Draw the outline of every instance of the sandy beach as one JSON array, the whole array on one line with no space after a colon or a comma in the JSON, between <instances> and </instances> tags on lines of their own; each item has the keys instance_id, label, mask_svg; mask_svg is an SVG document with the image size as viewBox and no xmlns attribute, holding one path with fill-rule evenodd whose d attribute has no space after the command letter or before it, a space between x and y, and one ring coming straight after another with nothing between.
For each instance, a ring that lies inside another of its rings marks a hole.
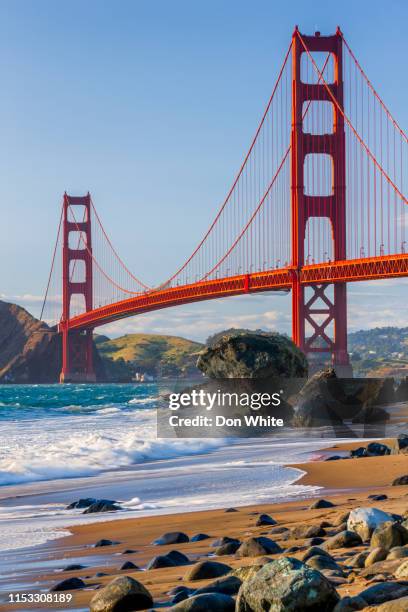
<instances>
[{"instance_id":1,"label":"sandy beach","mask_svg":"<svg viewBox=\"0 0 408 612\"><path fill-rule=\"evenodd\" d=\"M117 520L71 527L72 534L43 547L44 559L54 559L56 569L49 571L34 570L30 578L36 586L27 591L47 590L58 581L75 576L84 580L86 588L73 592L73 600L63 608L24 604L24 609L64 609L87 610L91 599L97 590L117 576L130 576L141 582L151 593L156 605L168 605L172 588L182 585L196 589L208 584L211 580L190 581L183 579L190 566L179 566L145 570L149 561L158 555L165 555L171 550L176 550L188 556L191 562L210 558L235 568L259 562L259 557L238 558L234 555L214 556L213 540L226 536L241 540L268 534L271 528L255 524L260 513L267 513L276 520L279 527L289 528L289 539L286 533L271 536L284 550L296 545L300 550L291 552L290 557L301 558L308 545L307 540L291 537L292 530L299 525L315 525L325 521L333 527L327 529L327 535L331 535L343 514L359 506L378 508L387 512L402 514L406 513L408 486L391 486L392 480L408 472L408 455L400 455L329 461L319 460L292 466L305 472L299 483L320 486L319 497L332 502L334 506L329 508L309 509L313 500L306 499L283 503L249 505L227 512L225 508L212 510ZM346 579L336 579L336 588L340 596L355 595L371 584L372 576L361 576L351 571ZM157 546L152 542L165 533L175 531L186 533L190 538L199 533L206 533L210 538L194 542ZM345 452L362 444L353 442L333 446L322 453L322 457L337 451ZM351 551L341 548L333 552L337 562L344 561ZM95 543L102 538L118 542L114 545L94 548ZM86 566L82 570L60 571L72 562ZM129 560L141 569L121 570L121 566ZM374 494L383 494L388 497L381 501L373 501L367 497ZM5 605L2 610L21 609L21 605ZM365 549L362 545L352 548L353 554ZM285 553L271 556L275 559ZM105 574L97 577L98 572Z\"/></svg>"}]
</instances>

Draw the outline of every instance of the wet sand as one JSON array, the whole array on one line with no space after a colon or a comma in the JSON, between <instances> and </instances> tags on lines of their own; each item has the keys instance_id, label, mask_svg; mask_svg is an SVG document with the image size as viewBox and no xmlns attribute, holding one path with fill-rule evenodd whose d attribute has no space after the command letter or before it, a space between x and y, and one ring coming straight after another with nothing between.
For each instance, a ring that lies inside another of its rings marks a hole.
<instances>
[{"instance_id":1,"label":"wet sand","mask_svg":"<svg viewBox=\"0 0 408 612\"><path fill-rule=\"evenodd\" d=\"M51 585L65 578L76 576L85 579L88 589L75 592L71 604L59 607L55 605L47 609L65 609L87 610L97 585L105 585L118 575L128 575L142 582L154 596L155 604L168 601L170 589L181 584L198 588L210 581L186 582L182 579L189 567L182 566L145 571L119 570L124 561L131 561L143 570L152 558L175 549L187 555L191 561L206 558L214 552L211 543L216 537L227 536L241 539L268 533L269 528L255 526L258 513L268 513L282 526L291 528L299 524L311 524L324 520L332 521L345 512L358 506L374 506L390 512L401 513L406 511L408 486L392 487L391 483L398 476L408 473L408 455L392 455L391 456L303 463L294 466L306 472L299 482L324 487L318 495L333 502L334 508L309 510L310 500L239 507L236 512L228 512L224 509L127 519L76 526L71 529L72 535L54 542L46 547L46 553L55 559L55 567L62 568L72 560L87 565L86 569L70 572L55 571L46 573L36 572L35 578L38 583L35 590L48 590ZM207 533L212 539L165 546L156 546L151 543L167 531L183 531L190 537L198 533ZM363 577L356 577L354 581L339 585L337 589L341 596L357 594L368 584ZM234 555L214 558L233 567L257 563L257 558L236 559ZM116 545L102 548L92 548L101 537L120 542ZM337 450L346 451L362 443L349 443L332 447L333 454ZM369 500L368 494L387 493L388 499L381 502ZM281 544L286 548L294 544L299 545L299 540L288 540ZM4 605L3 610L22 609L21 605ZM97 571L104 571L108 576L94 577ZM133 549L133 553L123 554L126 549ZM279 543L281 536L271 536ZM46 609L43 604L32 609ZM299 557L302 553L294 553L290 556ZM341 555L344 551L339 550L335 553ZM24 605L24 609L30 609L30 605Z\"/></svg>"}]
</instances>

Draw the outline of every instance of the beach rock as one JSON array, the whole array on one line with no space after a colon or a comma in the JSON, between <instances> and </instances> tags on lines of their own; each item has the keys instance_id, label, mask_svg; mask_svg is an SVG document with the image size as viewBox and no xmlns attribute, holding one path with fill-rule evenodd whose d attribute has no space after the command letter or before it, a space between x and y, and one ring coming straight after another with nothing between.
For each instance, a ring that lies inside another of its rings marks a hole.
<instances>
[{"instance_id":1,"label":"beach rock","mask_svg":"<svg viewBox=\"0 0 408 612\"><path fill-rule=\"evenodd\" d=\"M303 428L318 427L326 425L334 425L343 423L340 415L340 411L333 409L330 402L321 395L318 395L313 398L303 399L299 405L295 409L295 413L292 422L292 427L299 427Z\"/></svg>"},{"instance_id":2,"label":"beach rock","mask_svg":"<svg viewBox=\"0 0 408 612\"><path fill-rule=\"evenodd\" d=\"M363 541L369 540L376 528L385 522L392 521L392 517L390 514L376 508L370 507L366 508L362 507L351 510L347 523L347 528L349 531L353 531L359 535Z\"/></svg>"},{"instance_id":3,"label":"beach rock","mask_svg":"<svg viewBox=\"0 0 408 612\"><path fill-rule=\"evenodd\" d=\"M408 543L408 531L403 526L398 523L387 522L378 526L373 533L370 542L370 548L381 547L388 550L397 546L402 546Z\"/></svg>"},{"instance_id":4,"label":"beach rock","mask_svg":"<svg viewBox=\"0 0 408 612\"><path fill-rule=\"evenodd\" d=\"M365 567L365 561L368 556L369 552L359 552L350 558L346 561L346 565L350 567L357 568L361 568Z\"/></svg>"},{"instance_id":5,"label":"beach rock","mask_svg":"<svg viewBox=\"0 0 408 612\"><path fill-rule=\"evenodd\" d=\"M334 608L332 612L352 612L364 609L367 604L364 599L362 599L359 595L352 597L347 596L341 599Z\"/></svg>"},{"instance_id":6,"label":"beach rock","mask_svg":"<svg viewBox=\"0 0 408 612\"><path fill-rule=\"evenodd\" d=\"M342 548L347 548L357 546L362 544L362 541L359 535L352 531L346 530L332 536L323 543L322 547L327 550Z\"/></svg>"},{"instance_id":7,"label":"beach rock","mask_svg":"<svg viewBox=\"0 0 408 612\"><path fill-rule=\"evenodd\" d=\"M408 433L402 433L400 434L399 434L396 440L398 447L399 451L404 451L402 450L408 449ZM407 388L408 386L408 376L406 380ZM407 400L408 402L408 398L407 396Z\"/></svg>"},{"instance_id":8,"label":"beach rock","mask_svg":"<svg viewBox=\"0 0 408 612\"><path fill-rule=\"evenodd\" d=\"M325 536L326 534L325 530L319 525L306 525L308 524L302 525L298 525L291 530L291 537L295 539L302 539Z\"/></svg>"},{"instance_id":9,"label":"beach rock","mask_svg":"<svg viewBox=\"0 0 408 612\"><path fill-rule=\"evenodd\" d=\"M328 570L332 570L336 572L336 575L344 575L343 571L337 563L332 557L325 555L321 555L319 556L313 556L307 560L307 565L317 570L321 571Z\"/></svg>"},{"instance_id":10,"label":"beach rock","mask_svg":"<svg viewBox=\"0 0 408 612\"><path fill-rule=\"evenodd\" d=\"M392 482L392 486L397 486L408 485L408 475L404 475L397 478Z\"/></svg>"},{"instance_id":11,"label":"beach rock","mask_svg":"<svg viewBox=\"0 0 408 612\"><path fill-rule=\"evenodd\" d=\"M382 561L387 558L388 552L388 551L383 548L379 547L377 547L370 551L366 559L365 563L365 567L369 567L380 561Z\"/></svg>"},{"instance_id":12,"label":"beach rock","mask_svg":"<svg viewBox=\"0 0 408 612\"><path fill-rule=\"evenodd\" d=\"M235 608L235 602L233 598L227 595L220 593L206 593L199 595L195 595L184 600L174 606L167 608L169 611L180 612L234 612Z\"/></svg>"},{"instance_id":13,"label":"beach rock","mask_svg":"<svg viewBox=\"0 0 408 612\"><path fill-rule=\"evenodd\" d=\"M136 570L140 570L140 568L132 562L130 561L126 561L120 568L120 570L129 570L131 569Z\"/></svg>"},{"instance_id":14,"label":"beach rock","mask_svg":"<svg viewBox=\"0 0 408 612\"><path fill-rule=\"evenodd\" d=\"M407 612L408 608L408 597L403 597L380 605L373 608L368 609L377 612Z\"/></svg>"},{"instance_id":15,"label":"beach rock","mask_svg":"<svg viewBox=\"0 0 408 612\"><path fill-rule=\"evenodd\" d=\"M204 533L199 533L194 535L193 535L190 540L192 542L196 542L211 538L210 537L210 536Z\"/></svg>"},{"instance_id":16,"label":"beach rock","mask_svg":"<svg viewBox=\"0 0 408 612\"><path fill-rule=\"evenodd\" d=\"M309 546L319 546L324 542L324 538L320 537L312 537L314 538L307 539L304 541L304 545Z\"/></svg>"},{"instance_id":17,"label":"beach rock","mask_svg":"<svg viewBox=\"0 0 408 612\"><path fill-rule=\"evenodd\" d=\"M128 576L122 576L116 578L101 589L94 595L90 602L90 612L126 612L149 609L153 604L153 598L147 589L138 581Z\"/></svg>"},{"instance_id":18,"label":"beach rock","mask_svg":"<svg viewBox=\"0 0 408 612\"><path fill-rule=\"evenodd\" d=\"M98 501L94 498L82 498L78 500L71 503L67 506L66 505L66 509L83 509L88 507L97 502L95 501Z\"/></svg>"},{"instance_id":19,"label":"beach rock","mask_svg":"<svg viewBox=\"0 0 408 612\"><path fill-rule=\"evenodd\" d=\"M136 550L132 549L125 549L121 554L125 555L126 554L133 554L137 552Z\"/></svg>"},{"instance_id":20,"label":"beach rock","mask_svg":"<svg viewBox=\"0 0 408 612\"><path fill-rule=\"evenodd\" d=\"M273 535L277 535L289 532L289 530L287 527L281 526L275 526L277 527L273 527L269 532L269 534Z\"/></svg>"},{"instance_id":21,"label":"beach rock","mask_svg":"<svg viewBox=\"0 0 408 612\"><path fill-rule=\"evenodd\" d=\"M395 577L398 579L404 580L408 580L408 560L403 562L402 562L395 571Z\"/></svg>"},{"instance_id":22,"label":"beach rock","mask_svg":"<svg viewBox=\"0 0 408 612\"><path fill-rule=\"evenodd\" d=\"M309 510L315 509L326 508L331 508L335 506L336 505L328 500L322 499L318 499L309 506Z\"/></svg>"},{"instance_id":23,"label":"beach rock","mask_svg":"<svg viewBox=\"0 0 408 612\"><path fill-rule=\"evenodd\" d=\"M168 558L176 565L185 565L190 563L190 561L188 557L184 554L176 550L173 550L164 555Z\"/></svg>"},{"instance_id":24,"label":"beach rock","mask_svg":"<svg viewBox=\"0 0 408 612\"><path fill-rule=\"evenodd\" d=\"M392 548L387 556L387 560L391 560L400 559L407 557L408 557L408 547L406 546L399 546Z\"/></svg>"},{"instance_id":25,"label":"beach rock","mask_svg":"<svg viewBox=\"0 0 408 612\"><path fill-rule=\"evenodd\" d=\"M50 588L50 592L68 591L80 589L86 587L85 582L79 578L75 577L71 577L73 578L68 578L58 583Z\"/></svg>"},{"instance_id":26,"label":"beach rock","mask_svg":"<svg viewBox=\"0 0 408 612\"><path fill-rule=\"evenodd\" d=\"M324 461L335 461L343 459L345 459L348 457L344 457L337 455L333 455L325 458Z\"/></svg>"},{"instance_id":27,"label":"beach rock","mask_svg":"<svg viewBox=\"0 0 408 612\"><path fill-rule=\"evenodd\" d=\"M368 499L370 499L374 501L382 501L388 499L388 496L385 494L370 494L372 495L368 495Z\"/></svg>"},{"instance_id":28,"label":"beach rock","mask_svg":"<svg viewBox=\"0 0 408 612\"><path fill-rule=\"evenodd\" d=\"M374 576L380 574L388 575L389 576L393 576L395 572L401 564L401 559L395 560L386 560L378 562L371 566L360 571L360 576L369 579Z\"/></svg>"},{"instance_id":29,"label":"beach rock","mask_svg":"<svg viewBox=\"0 0 408 612\"><path fill-rule=\"evenodd\" d=\"M85 569L87 566L79 564L70 564L65 567L64 567L62 571L75 571Z\"/></svg>"},{"instance_id":30,"label":"beach rock","mask_svg":"<svg viewBox=\"0 0 408 612\"><path fill-rule=\"evenodd\" d=\"M359 458L366 457L367 455L367 451L366 447L359 447L350 451L350 457L353 458Z\"/></svg>"},{"instance_id":31,"label":"beach rock","mask_svg":"<svg viewBox=\"0 0 408 612\"><path fill-rule=\"evenodd\" d=\"M223 563L212 561L205 560L197 563L190 568L184 577L184 581L191 581L207 579L213 578L217 578L226 574L231 571L231 567Z\"/></svg>"},{"instance_id":32,"label":"beach rock","mask_svg":"<svg viewBox=\"0 0 408 612\"><path fill-rule=\"evenodd\" d=\"M359 595L370 605L381 604L396 599L408 596L408 584L401 584L397 582L382 582L369 587L361 592Z\"/></svg>"},{"instance_id":33,"label":"beach rock","mask_svg":"<svg viewBox=\"0 0 408 612\"><path fill-rule=\"evenodd\" d=\"M230 542L216 548L215 553L216 556L230 555L235 554L238 549L239 548L241 543L237 541L238 542Z\"/></svg>"},{"instance_id":34,"label":"beach rock","mask_svg":"<svg viewBox=\"0 0 408 612\"><path fill-rule=\"evenodd\" d=\"M225 513L234 513L239 511L237 509L233 507L228 507L230 508L225 509Z\"/></svg>"},{"instance_id":35,"label":"beach rock","mask_svg":"<svg viewBox=\"0 0 408 612\"><path fill-rule=\"evenodd\" d=\"M170 591L169 594L173 595L172 599L171 599L170 603L174 605L186 599L191 596L192 592L189 588L183 586L179 586Z\"/></svg>"},{"instance_id":36,"label":"beach rock","mask_svg":"<svg viewBox=\"0 0 408 612\"><path fill-rule=\"evenodd\" d=\"M172 567L176 566L176 563L170 559L167 555L159 555L150 560L150 561L146 567L147 570L158 569L166 567Z\"/></svg>"},{"instance_id":37,"label":"beach rock","mask_svg":"<svg viewBox=\"0 0 408 612\"><path fill-rule=\"evenodd\" d=\"M189 542L189 537L185 533L181 532L169 532L164 534L153 542L154 545L165 545L181 543Z\"/></svg>"},{"instance_id":38,"label":"beach rock","mask_svg":"<svg viewBox=\"0 0 408 612\"><path fill-rule=\"evenodd\" d=\"M282 550L280 546L274 541L266 537L261 536L259 537L253 537L248 539L242 543L236 552L236 555L238 558L243 557L252 557L264 555L280 553Z\"/></svg>"},{"instance_id":39,"label":"beach rock","mask_svg":"<svg viewBox=\"0 0 408 612\"><path fill-rule=\"evenodd\" d=\"M100 547L111 546L119 544L121 542L116 541L112 541L108 539L100 539L95 543L94 547Z\"/></svg>"},{"instance_id":40,"label":"beach rock","mask_svg":"<svg viewBox=\"0 0 408 612\"><path fill-rule=\"evenodd\" d=\"M111 512L121 510L121 507L114 502L107 500L99 500L92 504L83 511L83 514L99 513L106 512Z\"/></svg>"},{"instance_id":41,"label":"beach rock","mask_svg":"<svg viewBox=\"0 0 408 612\"><path fill-rule=\"evenodd\" d=\"M277 521L267 514L261 514L258 518L256 522L256 526L264 526L264 525L268 526L272 526L277 524Z\"/></svg>"},{"instance_id":42,"label":"beach rock","mask_svg":"<svg viewBox=\"0 0 408 612\"><path fill-rule=\"evenodd\" d=\"M314 546L305 551L305 552L302 557L302 561L305 562L314 556L323 556L321 555L328 557L332 559L331 555L326 551L320 547L318 546Z\"/></svg>"},{"instance_id":43,"label":"beach rock","mask_svg":"<svg viewBox=\"0 0 408 612\"><path fill-rule=\"evenodd\" d=\"M389 420L390 416L388 412L384 409L378 406L369 405L365 407L352 419L352 423L355 424L385 423Z\"/></svg>"},{"instance_id":44,"label":"beach rock","mask_svg":"<svg viewBox=\"0 0 408 612\"><path fill-rule=\"evenodd\" d=\"M287 557L283 557L263 566L257 573L242 584L236 602L236 612L261 612L269 610L275 612L304 612L308 610L315 610L321 612L331 612L339 599L336 591L330 583L320 572L309 567L297 559Z\"/></svg>"},{"instance_id":45,"label":"beach rock","mask_svg":"<svg viewBox=\"0 0 408 612\"><path fill-rule=\"evenodd\" d=\"M384 456L389 455L391 454L391 450L387 445L380 443L376 442L372 442L367 445L367 455L370 456Z\"/></svg>"},{"instance_id":46,"label":"beach rock","mask_svg":"<svg viewBox=\"0 0 408 612\"><path fill-rule=\"evenodd\" d=\"M243 582L247 580L256 574L265 564L263 563L253 563L253 564L233 569L230 573L230 575L237 577Z\"/></svg>"},{"instance_id":47,"label":"beach rock","mask_svg":"<svg viewBox=\"0 0 408 612\"><path fill-rule=\"evenodd\" d=\"M222 546L229 543L239 543L240 545L240 541L238 539L229 537L230 536L224 536L222 537L217 539L213 541L212 546L213 547L217 547Z\"/></svg>"},{"instance_id":48,"label":"beach rock","mask_svg":"<svg viewBox=\"0 0 408 612\"><path fill-rule=\"evenodd\" d=\"M222 593L228 595L235 595L237 594L242 583L242 580L236 576L230 575L226 575L225 577L214 581L201 588L196 590L193 595L196 595L206 593Z\"/></svg>"}]
</instances>

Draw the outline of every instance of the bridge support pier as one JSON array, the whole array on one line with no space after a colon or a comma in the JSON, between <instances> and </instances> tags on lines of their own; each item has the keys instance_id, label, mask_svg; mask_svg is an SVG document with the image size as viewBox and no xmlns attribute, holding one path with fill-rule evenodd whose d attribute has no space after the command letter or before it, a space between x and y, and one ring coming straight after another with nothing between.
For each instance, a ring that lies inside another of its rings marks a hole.
<instances>
[{"instance_id":1,"label":"bridge support pier","mask_svg":"<svg viewBox=\"0 0 408 612\"><path fill-rule=\"evenodd\" d=\"M82 331L70 330L69 325L73 295L78 301L82 298L86 311L92 310L93 304L92 250L91 227L91 202L89 193L82 197L75 197L64 194L63 205L63 268L62 272L63 280L63 308L62 317L59 328L62 338L62 366L60 377L60 383L75 382L96 382L93 359L93 332L91 328Z\"/></svg>"},{"instance_id":2,"label":"bridge support pier","mask_svg":"<svg viewBox=\"0 0 408 612\"><path fill-rule=\"evenodd\" d=\"M309 84L301 79L301 58L305 51L296 29L293 35L292 52L292 122L291 145L291 173L292 203L291 207L292 229L292 263L295 269L292 292L293 340L308 355L312 367L315 353L321 355L324 361L330 360L341 376L352 375L347 349L347 310L346 283L301 285L300 274L305 264L305 236L307 224L311 219L326 218L331 224L334 260L346 260L346 201L345 194L346 172L344 118L337 107L332 103L324 84L320 82ZM334 80L330 87L341 108L343 107L342 34L338 31L334 36L303 36L309 51L328 53L333 58ZM307 155L330 155L332 170L332 193L305 193L305 160ZM330 103L333 111L333 124L331 133L304 132L304 104Z\"/></svg>"}]
</instances>

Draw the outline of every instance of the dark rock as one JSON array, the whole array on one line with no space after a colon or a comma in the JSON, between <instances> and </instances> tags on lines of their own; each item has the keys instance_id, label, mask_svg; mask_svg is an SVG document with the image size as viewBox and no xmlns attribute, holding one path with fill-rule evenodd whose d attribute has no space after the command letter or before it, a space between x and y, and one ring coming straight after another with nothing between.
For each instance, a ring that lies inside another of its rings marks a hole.
<instances>
[{"instance_id":1,"label":"dark rock","mask_svg":"<svg viewBox=\"0 0 408 612\"><path fill-rule=\"evenodd\" d=\"M371 537L370 544L370 548L380 547L386 550L389 550L396 546L402 546L408 543L408 531L401 525L398 523L385 522L378 526L374 531Z\"/></svg>"},{"instance_id":2,"label":"dark rock","mask_svg":"<svg viewBox=\"0 0 408 612\"><path fill-rule=\"evenodd\" d=\"M140 568L132 562L130 561L126 561L120 568L120 570L129 570L131 569L136 570L140 570Z\"/></svg>"},{"instance_id":3,"label":"dark rock","mask_svg":"<svg viewBox=\"0 0 408 612\"><path fill-rule=\"evenodd\" d=\"M370 494L372 495L368 495L368 499L370 499L374 501L382 501L388 499L388 496L385 494Z\"/></svg>"},{"instance_id":4,"label":"dark rock","mask_svg":"<svg viewBox=\"0 0 408 612\"><path fill-rule=\"evenodd\" d=\"M231 567L225 564L213 561L205 560L197 563L190 568L184 578L184 580L189 581L200 580L204 579L217 578L226 574L231 571Z\"/></svg>"},{"instance_id":5,"label":"dark rock","mask_svg":"<svg viewBox=\"0 0 408 612\"><path fill-rule=\"evenodd\" d=\"M336 505L327 500L323 499L319 499L312 503L309 508L310 510L315 509L326 508L330 508L335 506Z\"/></svg>"},{"instance_id":6,"label":"dark rock","mask_svg":"<svg viewBox=\"0 0 408 612\"><path fill-rule=\"evenodd\" d=\"M318 546L322 544L325 541L324 538L320 537L314 537L306 540L305 540L304 544L308 546Z\"/></svg>"},{"instance_id":7,"label":"dark rock","mask_svg":"<svg viewBox=\"0 0 408 612\"><path fill-rule=\"evenodd\" d=\"M318 427L326 425L337 425L343 422L339 412L335 411L332 407L330 402L321 395L317 395L316 397L302 400L302 403L296 407L294 416L292 420L292 426L304 428L313 427Z\"/></svg>"},{"instance_id":8,"label":"dark rock","mask_svg":"<svg viewBox=\"0 0 408 612\"><path fill-rule=\"evenodd\" d=\"M172 550L166 554L166 557L170 559L175 565L185 565L190 563L190 561L188 557L184 554L176 550Z\"/></svg>"},{"instance_id":9,"label":"dark rock","mask_svg":"<svg viewBox=\"0 0 408 612\"><path fill-rule=\"evenodd\" d=\"M297 559L284 557L267 564L254 575L243 583L238 594L236 605L236 612L259 612L270 610L277 612L304 612L308 610L313 610L321 612L331 612L339 599L336 591L330 583L320 572L309 567Z\"/></svg>"},{"instance_id":10,"label":"dark rock","mask_svg":"<svg viewBox=\"0 0 408 612\"><path fill-rule=\"evenodd\" d=\"M228 595L236 595L243 581L236 576L227 576L212 582L201 588L195 591L195 595L206 593L222 593Z\"/></svg>"},{"instance_id":11,"label":"dark rock","mask_svg":"<svg viewBox=\"0 0 408 612\"><path fill-rule=\"evenodd\" d=\"M275 520L270 516L266 514L261 514L258 518L256 522L256 526L262 526L266 525L267 526L276 525L277 521Z\"/></svg>"},{"instance_id":12,"label":"dark rock","mask_svg":"<svg viewBox=\"0 0 408 612\"><path fill-rule=\"evenodd\" d=\"M86 568L87 566L79 564L71 564L64 567L62 571L76 571L81 570Z\"/></svg>"},{"instance_id":13,"label":"dark rock","mask_svg":"<svg viewBox=\"0 0 408 612\"><path fill-rule=\"evenodd\" d=\"M237 541L238 542L230 542L216 548L215 553L217 556L230 555L235 554L238 549L239 548L241 543Z\"/></svg>"},{"instance_id":14,"label":"dark rock","mask_svg":"<svg viewBox=\"0 0 408 612\"><path fill-rule=\"evenodd\" d=\"M295 539L304 539L316 537L321 537L326 535L325 530L319 525L310 525L304 524L306 525L298 525L292 529L291 533L291 537Z\"/></svg>"},{"instance_id":15,"label":"dark rock","mask_svg":"<svg viewBox=\"0 0 408 612\"><path fill-rule=\"evenodd\" d=\"M111 546L119 544L121 542L116 541L112 541L108 539L100 539L95 543L94 547L100 547Z\"/></svg>"},{"instance_id":16,"label":"dark rock","mask_svg":"<svg viewBox=\"0 0 408 612\"><path fill-rule=\"evenodd\" d=\"M128 554L133 554L137 552L136 550L130 549L125 549L122 553L123 555Z\"/></svg>"},{"instance_id":17,"label":"dark rock","mask_svg":"<svg viewBox=\"0 0 408 612\"><path fill-rule=\"evenodd\" d=\"M151 595L147 589L138 581L128 576L122 576L116 578L101 589L94 595L90 602L90 612L123 612L143 610L150 608L153 604L153 600Z\"/></svg>"},{"instance_id":18,"label":"dark rock","mask_svg":"<svg viewBox=\"0 0 408 612\"><path fill-rule=\"evenodd\" d=\"M367 579L379 574L392 575L396 572L401 564L401 558L396 560L386 560L378 562L371 566L367 568L361 569L360 576L361 576Z\"/></svg>"},{"instance_id":19,"label":"dark rock","mask_svg":"<svg viewBox=\"0 0 408 612\"><path fill-rule=\"evenodd\" d=\"M337 377L333 368L318 372L309 379L299 393L291 400L295 406L295 415L293 419L292 424L297 427L310 427L319 426L327 424L340 424L348 416L345 409L346 399L342 385L342 381Z\"/></svg>"},{"instance_id":20,"label":"dark rock","mask_svg":"<svg viewBox=\"0 0 408 612\"><path fill-rule=\"evenodd\" d=\"M312 546L312 547L306 550L302 557L302 562L306 562L311 558L314 556L323 556L321 555L328 557L332 559L331 555L319 546Z\"/></svg>"},{"instance_id":21,"label":"dark rock","mask_svg":"<svg viewBox=\"0 0 408 612\"><path fill-rule=\"evenodd\" d=\"M180 543L184 543L189 541L189 537L185 533L181 532L169 532L164 534L153 542L154 545L166 545Z\"/></svg>"},{"instance_id":22,"label":"dark rock","mask_svg":"<svg viewBox=\"0 0 408 612\"><path fill-rule=\"evenodd\" d=\"M210 537L209 535L203 533L199 533L194 535L193 535L190 540L192 542L196 542L201 541L207 539L211 538Z\"/></svg>"},{"instance_id":23,"label":"dark rock","mask_svg":"<svg viewBox=\"0 0 408 612\"><path fill-rule=\"evenodd\" d=\"M326 458L325 457L325 461L335 461L340 460L345 458L347 457L342 457L338 455L332 455L334 456L330 456Z\"/></svg>"},{"instance_id":24,"label":"dark rock","mask_svg":"<svg viewBox=\"0 0 408 612\"><path fill-rule=\"evenodd\" d=\"M235 608L235 602L233 598L227 595L220 593L204 593L206 594L196 595L184 600L168 609L169 611L178 612L234 612Z\"/></svg>"},{"instance_id":25,"label":"dark rock","mask_svg":"<svg viewBox=\"0 0 408 612\"><path fill-rule=\"evenodd\" d=\"M92 504L83 511L83 514L110 512L121 510L121 507L114 502L106 500L99 500Z\"/></svg>"},{"instance_id":26,"label":"dark rock","mask_svg":"<svg viewBox=\"0 0 408 612\"><path fill-rule=\"evenodd\" d=\"M213 344L202 351L196 366L210 378L220 379L237 378L268 378L281 376L299 378L307 376L308 365L305 356L293 342L285 336L277 333L233 332L221 337Z\"/></svg>"},{"instance_id":27,"label":"dark rock","mask_svg":"<svg viewBox=\"0 0 408 612\"><path fill-rule=\"evenodd\" d=\"M387 446L383 444L377 442L373 442L368 444L367 449L367 455L370 456L381 456L390 455L391 453L391 449Z\"/></svg>"},{"instance_id":28,"label":"dark rock","mask_svg":"<svg viewBox=\"0 0 408 612\"><path fill-rule=\"evenodd\" d=\"M108 575L110 575L104 572L97 572L95 575L95 577L103 577Z\"/></svg>"},{"instance_id":29,"label":"dark rock","mask_svg":"<svg viewBox=\"0 0 408 612\"><path fill-rule=\"evenodd\" d=\"M378 423L385 423L389 420L390 416L388 412L384 409L378 406L371 406L371 405L364 408L351 420L353 424L363 423L361 424Z\"/></svg>"},{"instance_id":30,"label":"dark rock","mask_svg":"<svg viewBox=\"0 0 408 612\"><path fill-rule=\"evenodd\" d=\"M360 537L357 533L351 531L345 530L333 536L326 540L322 546L323 547L328 550L339 548L347 548L357 546L362 544L362 541Z\"/></svg>"},{"instance_id":31,"label":"dark rock","mask_svg":"<svg viewBox=\"0 0 408 612\"><path fill-rule=\"evenodd\" d=\"M166 567L175 567L176 563L170 558L166 555L159 555L150 560L146 568L147 570L158 569Z\"/></svg>"},{"instance_id":32,"label":"dark rock","mask_svg":"<svg viewBox=\"0 0 408 612\"><path fill-rule=\"evenodd\" d=\"M293 553L297 552L301 550L301 547L295 545L290 547L286 549L285 548L285 553Z\"/></svg>"},{"instance_id":33,"label":"dark rock","mask_svg":"<svg viewBox=\"0 0 408 612\"><path fill-rule=\"evenodd\" d=\"M404 402L408 401L408 377L405 377L405 379L402 379L395 392L395 400L398 402Z\"/></svg>"},{"instance_id":34,"label":"dark rock","mask_svg":"<svg viewBox=\"0 0 408 612\"><path fill-rule=\"evenodd\" d=\"M65 508L68 509L83 509L88 507L95 503L96 503L97 500L93 498L83 498L71 503Z\"/></svg>"},{"instance_id":35,"label":"dark rock","mask_svg":"<svg viewBox=\"0 0 408 612\"><path fill-rule=\"evenodd\" d=\"M394 486L408 485L408 475L404 475L395 479L392 483L393 487Z\"/></svg>"},{"instance_id":36,"label":"dark rock","mask_svg":"<svg viewBox=\"0 0 408 612\"><path fill-rule=\"evenodd\" d=\"M320 571L329 570L335 570L338 574L344 575L340 567L337 563L332 557L325 555L321 555L319 556L313 556L307 560L307 565L315 569Z\"/></svg>"},{"instance_id":37,"label":"dark rock","mask_svg":"<svg viewBox=\"0 0 408 612\"><path fill-rule=\"evenodd\" d=\"M366 447L359 447L356 449L354 449L350 451L350 454L351 458L359 458L366 457L367 455L367 451Z\"/></svg>"},{"instance_id":38,"label":"dark rock","mask_svg":"<svg viewBox=\"0 0 408 612\"><path fill-rule=\"evenodd\" d=\"M171 600L170 604L174 605L188 598L191 594L191 590L185 587L184 590L180 590L179 592L175 593Z\"/></svg>"},{"instance_id":39,"label":"dark rock","mask_svg":"<svg viewBox=\"0 0 408 612\"><path fill-rule=\"evenodd\" d=\"M227 513L234 513L239 511L236 508L232 507L225 509L226 514Z\"/></svg>"},{"instance_id":40,"label":"dark rock","mask_svg":"<svg viewBox=\"0 0 408 612\"><path fill-rule=\"evenodd\" d=\"M346 561L346 565L350 567L362 569L365 565L365 561L368 556L369 552L360 552L354 555Z\"/></svg>"},{"instance_id":41,"label":"dark rock","mask_svg":"<svg viewBox=\"0 0 408 612\"><path fill-rule=\"evenodd\" d=\"M398 448L400 451L405 449L408 448L408 433L402 433L398 435L397 440ZM408 376L406 380L408 387ZM408 402L408 398L407 396L407 400Z\"/></svg>"},{"instance_id":42,"label":"dark rock","mask_svg":"<svg viewBox=\"0 0 408 612\"><path fill-rule=\"evenodd\" d=\"M358 596L351 597L347 596L341 599L334 608L333 612L352 612L364 609L367 605L364 599L357 595Z\"/></svg>"},{"instance_id":43,"label":"dark rock","mask_svg":"<svg viewBox=\"0 0 408 612\"><path fill-rule=\"evenodd\" d=\"M269 532L269 534L274 535L282 534L287 532L290 530L286 527L282 526L275 526L277 527L273 527Z\"/></svg>"},{"instance_id":44,"label":"dark rock","mask_svg":"<svg viewBox=\"0 0 408 612\"><path fill-rule=\"evenodd\" d=\"M250 538L243 542L238 549L236 553L236 557L249 557L265 555L278 553L282 552L281 547L274 541L268 538L262 536L260 537L256 537Z\"/></svg>"},{"instance_id":45,"label":"dark rock","mask_svg":"<svg viewBox=\"0 0 408 612\"><path fill-rule=\"evenodd\" d=\"M81 579L76 577L71 577L73 578L68 578L58 583L50 588L50 592L67 591L75 590L84 588L87 585Z\"/></svg>"},{"instance_id":46,"label":"dark rock","mask_svg":"<svg viewBox=\"0 0 408 612\"><path fill-rule=\"evenodd\" d=\"M396 599L408 596L408 584L403 584L396 582L384 582L371 586L360 593L360 596L370 605L381 604Z\"/></svg>"},{"instance_id":47,"label":"dark rock","mask_svg":"<svg viewBox=\"0 0 408 612\"><path fill-rule=\"evenodd\" d=\"M217 538L212 544L213 547L217 547L222 546L229 543L240 543L239 539L229 537L227 536L223 536L225 537Z\"/></svg>"}]
</instances>

